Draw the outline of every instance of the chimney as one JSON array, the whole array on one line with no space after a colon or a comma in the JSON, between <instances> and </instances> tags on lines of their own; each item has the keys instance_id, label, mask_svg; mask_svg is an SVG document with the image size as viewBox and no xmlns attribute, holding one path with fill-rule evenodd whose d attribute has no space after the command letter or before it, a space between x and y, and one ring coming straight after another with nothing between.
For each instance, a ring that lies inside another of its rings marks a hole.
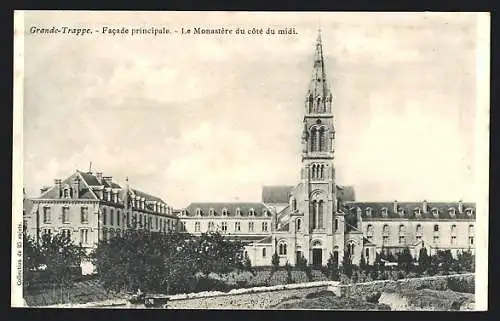
<instances>
[{"instance_id":1,"label":"chimney","mask_svg":"<svg viewBox=\"0 0 500 321\"><path fill-rule=\"evenodd\" d=\"M458 210L460 214L463 213L463 202L461 199L458 203Z\"/></svg>"},{"instance_id":2,"label":"chimney","mask_svg":"<svg viewBox=\"0 0 500 321\"><path fill-rule=\"evenodd\" d=\"M398 213L398 202L396 199L393 203L393 211L394 213Z\"/></svg>"},{"instance_id":3,"label":"chimney","mask_svg":"<svg viewBox=\"0 0 500 321\"><path fill-rule=\"evenodd\" d=\"M72 184L72 196L74 199L78 199L79 197L79 180L80 180L78 176L76 176Z\"/></svg>"},{"instance_id":4,"label":"chimney","mask_svg":"<svg viewBox=\"0 0 500 321\"><path fill-rule=\"evenodd\" d=\"M56 179L55 178L54 183L56 190L56 192L59 198L61 197L61 193L62 193L61 189L61 185L62 185L61 179Z\"/></svg>"},{"instance_id":5,"label":"chimney","mask_svg":"<svg viewBox=\"0 0 500 321\"><path fill-rule=\"evenodd\" d=\"M422 211L423 213L427 213L428 211L428 205L426 200L424 200L422 204Z\"/></svg>"},{"instance_id":6,"label":"chimney","mask_svg":"<svg viewBox=\"0 0 500 321\"><path fill-rule=\"evenodd\" d=\"M102 172L97 172L96 175L96 177L100 184L102 184L103 177Z\"/></svg>"}]
</instances>

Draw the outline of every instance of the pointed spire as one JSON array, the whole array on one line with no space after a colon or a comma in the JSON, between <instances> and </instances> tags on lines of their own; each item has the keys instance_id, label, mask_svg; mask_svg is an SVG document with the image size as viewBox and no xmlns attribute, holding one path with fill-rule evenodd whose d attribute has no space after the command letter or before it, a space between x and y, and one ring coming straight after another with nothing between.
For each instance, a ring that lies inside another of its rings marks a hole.
<instances>
[{"instance_id":1,"label":"pointed spire","mask_svg":"<svg viewBox=\"0 0 500 321\"><path fill-rule=\"evenodd\" d=\"M314 61L312 75L307 96L307 103L308 113L318 112L320 113L327 112L331 112L330 107L331 93L327 83L323 52L323 46L321 34L321 29L318 29L318 35L316 41L314 56Z\"/></svg>"}]
</instances>

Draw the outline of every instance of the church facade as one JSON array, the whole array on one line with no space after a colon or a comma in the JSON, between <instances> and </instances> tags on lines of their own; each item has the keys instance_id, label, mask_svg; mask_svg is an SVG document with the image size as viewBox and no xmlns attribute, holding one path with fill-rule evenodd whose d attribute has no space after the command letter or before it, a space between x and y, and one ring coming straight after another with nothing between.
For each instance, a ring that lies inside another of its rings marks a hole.
<instances>
[{"instance_id":1,"label":"church facade","mask_svg":"<svg viewBox=\"0 0 500 321\"><path fill-rule=\"evenodd\" d=\"M254 266L271 265L272 254L277 253L281 264L295 264L301 255L312 265L325 265L331 255L340 264L344 255L349 255L353 263L357 264L363 256L367 262L373 263L377 252L396 253L407 247L416 258L423 246L432 254L439 250L450 249L455 256L460 251L474 251L475 203L453 202L357 202L353 187L336 185L334 160L335 148L335 130L333 96L328 82L321 37L319 35L315 47L311 81L304 100L303 134L299 138L302 146L301 155L300 182L295 186L264 186L261 203L193 203L178 212L182 230L195 234L217 229L230 237L238 238L248 243L245 250Z\"/></svg>"}]
</instances>

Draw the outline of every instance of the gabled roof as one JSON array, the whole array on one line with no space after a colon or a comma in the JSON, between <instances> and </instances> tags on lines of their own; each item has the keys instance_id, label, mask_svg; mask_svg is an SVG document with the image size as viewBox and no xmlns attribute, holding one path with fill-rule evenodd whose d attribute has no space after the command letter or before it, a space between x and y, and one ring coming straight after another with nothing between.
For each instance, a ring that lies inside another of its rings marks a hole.
<instances>
[{"instance_id":1,"label":"gabled roof","mask_svg":"<svg viewBox=\"0 0 500 321\"><path fill-rule=\"evenodd\" d=\"M343 211L351 215L357 215L358 208L360 209L362 218L395 218L418 219L475 219L476 204L469 202L462 202L463 212L459 214L459 202L427 202L427 213L423 213L423 202L397 202L398 213L394 211L395 202L345 202L342 205ZM472 209L472 215L469 216L466 212L467 209ZM383 215L384 208L387 212L387 216ZM451 215L453 208L455 212L455 216ZM417 215L419 209L421 215ZM371 209L371 215L369 214Z\"/></svg>"},{"instance_id":2,"label":"gabled roof","mask_svg":"<svg viewBox=\"0 0 500 321\"><path fill-rule=\"evenodd\" d=\"M202 217L210 216L210 210L213 209L213 216L223 216L223 210L226 209L228 217L233 216L231 217L237 216L237 209L241 210L240 211L240 216L249 216L250 211L253 207L255 217L264 217L264 211L269 211L268 207L264 204L259 202L218 202L214 203L207 202L203 203L191 203L186 209L186 216L197 216L197 209L200 209Z\"/></svg>"},{"instance_id":3,"label":"gabled roof","mask_svg":"<svg viewBox=\"0 0 500 321\"><path fill-rule=\"evenodd\" d=\"M285 185L287 186L263 186L262 191L262 202L268 204L280 204L289 203L290 195L295 186Z\"/></svg>"},{"instance_id":4,"label":"gabled roof","mask_svg":"<svg viewBox=\"0 0 500 321\"><path fill-rule=\"evenodd\" d=\"M61 181L61 188L63 189L67 186L71 187L76 178L80 180L79 184L78 197L80 199L97 199L94 193L90 190L86 179L87 177L81 176L82 172L77 171L65 179ZM57 185L53 185L49 189L41 194L38 198L43 199L60 199L59 191L55 187Z\"/></svg>"}]
</instances>

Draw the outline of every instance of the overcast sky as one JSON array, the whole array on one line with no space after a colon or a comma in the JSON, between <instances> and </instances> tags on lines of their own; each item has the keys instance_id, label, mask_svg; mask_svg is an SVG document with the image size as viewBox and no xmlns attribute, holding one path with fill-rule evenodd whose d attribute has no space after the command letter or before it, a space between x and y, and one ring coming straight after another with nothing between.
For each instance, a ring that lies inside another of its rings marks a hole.
<instances>
[{"instance_id":1,"label":"overcast sky","mask_svg":"<svg viewBox=\"0 0 500 321\"><path fill-rule=\"evenodd\" d=\"M334 13L132 13L42 12L25 15L25 28L61 26L117 27L164 26L174 29L198 27L263 28L295 27L298 35L263 36L237 35L103 36L30 35L25 29L24 154L24 181L28 195L38 195L41 186L53 184L53 178L65 178L77 169L87 170L92 160L92 169L113 177L121 184L128 175L130 183L139 189L159 196L177 208L194 201L259 201L262 185L299 183L301 135L305 96L312 69L314 47L318 26L322 29L327 75L334 94L337 184L355 185L358 200L400 201L473 199L476 100L477 18L476 14Z\"/></svg>"}]
</instances>

